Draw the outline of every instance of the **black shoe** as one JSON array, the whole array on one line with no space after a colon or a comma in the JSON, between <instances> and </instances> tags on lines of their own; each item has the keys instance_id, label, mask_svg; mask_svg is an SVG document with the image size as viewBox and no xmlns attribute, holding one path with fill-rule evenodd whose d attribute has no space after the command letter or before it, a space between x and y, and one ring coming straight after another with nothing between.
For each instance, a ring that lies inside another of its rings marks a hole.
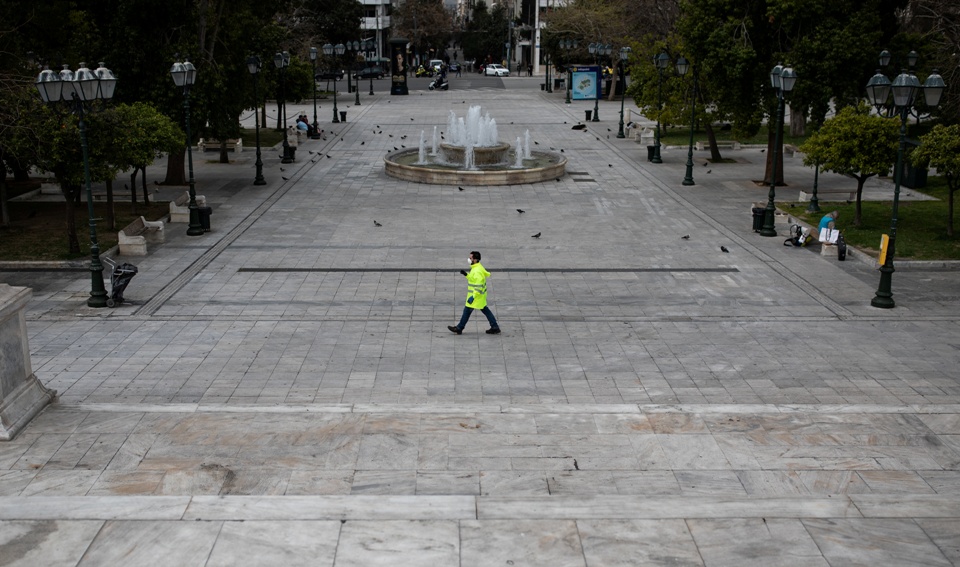
<instances>
[{"instance_id":1,"label":"black shoe","mask_svg":"<svg viewBox=\"0 0 960 567\"><path fill-rule=\"evenodd\" d=\"M449 326L446 328L452 332L457 335L461 335L462 334L462 330L456 326Z\"/></svg>"},{"instance_id":2,"label":"black shoe","mask_svg":"<svg viewBox=\"0 0 960 567\"><path fill-rule=\"evenodd\" d=\"M491 328L486 331L486 334L500 334L501 332L502 331L498 328Z\"/></svg>"}]
</instances>

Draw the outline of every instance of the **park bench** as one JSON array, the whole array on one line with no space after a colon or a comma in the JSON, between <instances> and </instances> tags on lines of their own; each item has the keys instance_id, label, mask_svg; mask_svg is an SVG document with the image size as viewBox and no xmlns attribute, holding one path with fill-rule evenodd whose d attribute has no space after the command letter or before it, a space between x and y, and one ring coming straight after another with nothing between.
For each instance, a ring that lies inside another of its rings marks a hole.
<instances>
[{"instance_id":1,"label":"park bench","mask_svg":"<svg viewBox=\"0 0 960 567\"><path fill-rule=\"evenodd\" d=\"M215 139L210 139L200 138L197 147L200 152L209 151L220 151L222 142ZM225 141L227 150L232 150L238 153L242 152L242 139L229 139Z\"/></svg>"},{"instance_id":2,"label":"park bench","mask_svg":"<svg viewBox=\"0 0 960 567\"><path fill-rule=\"evenodd\" d=\"M135 256L142 256L147 254L147 242L156 243L164 242L164 221L146 221L142 215L125 227L118 234L118 240L119 250L121 255Z\"/></svg>"},{"instance_id":3,"label":"park bench","mask_svg":"<svg viewBox=\"0 0 960 567\"><path fill-rule=\"evenodd\" d=\"M189 223L189 192L187 191L175 200L169 203L170 215L169 223ZM198 207L202 207L206 206L205 196L200 195L196 195L196 200Z\"/></svg>"},{"instance_id":4,"label":"park bench","mask_svg":"<svg viewBox=\"0 0 960 567\"><path fill-rule=\"evenodd\" d=\"M717 145L718 149L726 149L741 150L741 144L737 141L717 141ZM709 148L709 142L699 141L695 143L695 149L698 151L702 151Z\"/></svg>"},{"instance_id":5,"label":"park bench","mask_svg":"<svg viewBox=\"0 0 960 567\"><path fill-rule=\"evenodd\" d=\"M820 189L817 193L817 197L818 201L832 202L853 201L856 199L856 189L851 191L835 189L825 190ZM803 189L799 191L799 202L807 202L811 201L813 194L812 190Z\"/></svg>"}]
</instances>

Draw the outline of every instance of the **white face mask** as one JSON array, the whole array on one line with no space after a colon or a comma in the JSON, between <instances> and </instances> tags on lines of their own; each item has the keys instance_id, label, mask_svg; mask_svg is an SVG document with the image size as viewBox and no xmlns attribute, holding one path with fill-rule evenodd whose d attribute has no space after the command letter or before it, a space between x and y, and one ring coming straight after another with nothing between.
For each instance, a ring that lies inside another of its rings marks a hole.
<instances>
[{"instance_id":1,"label":"white face mask","mask_svg":"<svg viewBox=\"0 0 960 567\"><path fill-rule=\"evenodd\" d=\"M468 265L472 265L473 263L473 261L472 257L468 257Z\"/></svg>"}]
</instances>

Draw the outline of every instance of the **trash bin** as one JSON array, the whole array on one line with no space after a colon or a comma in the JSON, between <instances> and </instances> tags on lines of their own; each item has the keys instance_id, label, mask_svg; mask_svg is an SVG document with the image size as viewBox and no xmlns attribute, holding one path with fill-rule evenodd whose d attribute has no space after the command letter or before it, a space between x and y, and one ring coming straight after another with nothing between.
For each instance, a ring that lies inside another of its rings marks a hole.
<instances>
[{"instance_id":1,"label":"trash bin","mask_svg":"<svg viewBox=\"0 0 960 567\"><path fill-rule=\"evenodd\" d=\"M541 82L540 87L541 91L545 91L546 89L546 84L542 83Z\"/></svg>"},{"instance_id":2,"label":"trash bin","mask_svg":"<svg viewBox=\"0 0 960 567\"><path fill-rule=\"evenodd\" d=\"M910 162L906 162L902 183L903 186L916 189L925 187L927 183L927 177L928 171L927 167L921 166L916 166Z\"/></svg>"},{"instance_id":3,"label":"trash bin","mask_svg":"<svg viewBox=\"0 0 960 567\"><path fill-rule=\"evenodd\" d=\"M339 113L341 122L345 123L346 121L347 111L340 111Z\"/></svg>"},{"instance_id":4,"label":"trash bin","mask_svg":"<svg viewBox=\"0 0 960 567\"><path fill-rule=\"evenodd\" d=\"M291 163L295 161L295 156L297 148L294 146L287 145L283 147L284 153L282 163Z\"/></svg>"},{"instance_id":5,"label":"trash bin","mask_svg":"<svg viewBox=\"0 0 960 567\"><path fill-rule=\"evenodd\" d=\"M765 209L760 207L752 207L753 231L756 232L760 232L763 227L765 218Z\"/></svg>"},{"instance_id":6,"label":"trash bin","mask_svg":"<svg viewBox=\"0 0 960 567\"><path fill-rule=\"evenodd\" d=\"M210 217L212 213L212 207L198 207L199 220L201 227L205 232L209 232L211 229Z\"/></svg>"},{"instance_id":7,"label":"trash bin","mask_svg":"<svg viewBox=\"0 0 960 567\"><path fill-rule=\"evenodd\" d=\"M647 148L647 159L652 162L656 152L656 146L654 145L648 145Z\"/></svg>"},{"instance_id":8,"label":"trash bin","mask_svg":"<svg viewBox=\"0 0 960 567\"><path fill-rule=\"evenodd\" d=\"M556 89L560 89L563 87L563 83L564 79L560 78L556 78L554 79L553 88Z\"/></svg>"},{"instance_id":9,"label":"trash bin","mask_svg":"<svg viewBox=\"0 0 960 567\"><path fill-rule=\"evenodd\" d=\"M592 110L585 110L585 121L591 121L592 114Z\"/></svg>"}]
</instances>

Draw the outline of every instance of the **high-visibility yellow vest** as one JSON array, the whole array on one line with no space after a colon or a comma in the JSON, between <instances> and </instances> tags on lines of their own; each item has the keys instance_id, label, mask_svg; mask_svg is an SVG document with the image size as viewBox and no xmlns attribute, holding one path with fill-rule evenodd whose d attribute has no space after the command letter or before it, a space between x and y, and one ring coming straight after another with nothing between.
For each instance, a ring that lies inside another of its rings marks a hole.
<instances>
[{"instance_id":1,"label":"high-visibility yellow vest","mask_svg":"<svg viewBox=\"0 0 960 567\"><path fill-rule=\"evenodd\" d=\"M483 309L487 304L487 292L486 279L490 274L479 262L473 264L467 276L468 288L468 292L465 304L468 307L475 309Z\"/></svg>"}]
</instances>

